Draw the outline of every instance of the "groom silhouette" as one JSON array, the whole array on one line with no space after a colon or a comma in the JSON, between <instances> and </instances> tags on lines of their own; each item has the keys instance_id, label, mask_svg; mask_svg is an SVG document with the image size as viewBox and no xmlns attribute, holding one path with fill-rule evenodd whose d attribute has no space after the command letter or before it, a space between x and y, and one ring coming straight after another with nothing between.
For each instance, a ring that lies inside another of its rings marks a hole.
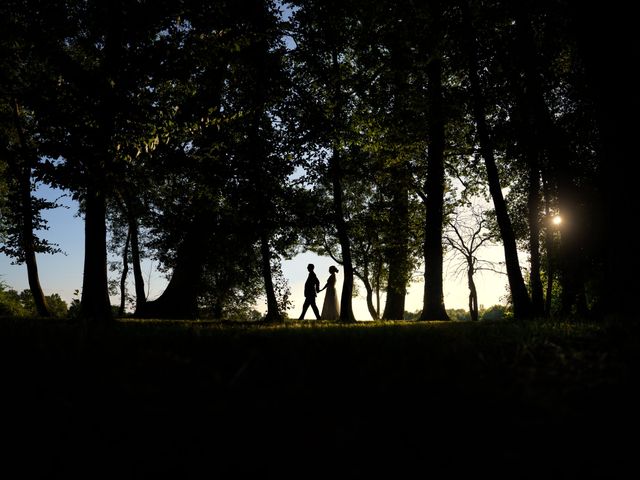
<instances>
[{"instance_id":1,"label":"groom silhouette","mask_svg":"<svg viewBox=\"0 0 640 480\"><path fill-rule=\"evenodd\" d=\"M303 307L302 313L299 320L303 320L309 305L312 308L317 320L320 320L320 316L318 308L316 304L316 295L319 291L319 281L314 272L314 264L308 264L307 269L309 273L308 277L305 283L304 290L305 301Z\"/></svg>"}]
</instances>

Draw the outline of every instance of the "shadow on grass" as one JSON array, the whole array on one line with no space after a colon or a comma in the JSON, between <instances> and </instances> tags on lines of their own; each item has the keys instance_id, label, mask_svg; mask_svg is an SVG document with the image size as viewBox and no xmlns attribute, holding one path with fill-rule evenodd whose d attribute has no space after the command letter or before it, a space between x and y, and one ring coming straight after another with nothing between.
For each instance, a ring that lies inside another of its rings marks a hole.
<instances>
[{"instance_id":1,"label":"shadow on grass","mask_svg":"<svg viewBox=\"0 0 640 480\"><path fill-rule=\"evenodd\" d=\"M160 475L181 478L228 478L252 474L304 478L394 476L398 478L433 475L449 478L474 475L510 478L621 478L635 454L637 443L619 434L620 429L637 430L638 334L634 331L587 323L441 323L380 322L350 325L293 322L282 325L227 324L207 322L119 321L100 338L87 338L76 325L43 320L5 319L0 320L0 341L4 379L2 407L6 421L2 433L10 442L4 456L19 463L23 474L56 478L79 474L149 478Z\"/></svg>"}]
</instances>

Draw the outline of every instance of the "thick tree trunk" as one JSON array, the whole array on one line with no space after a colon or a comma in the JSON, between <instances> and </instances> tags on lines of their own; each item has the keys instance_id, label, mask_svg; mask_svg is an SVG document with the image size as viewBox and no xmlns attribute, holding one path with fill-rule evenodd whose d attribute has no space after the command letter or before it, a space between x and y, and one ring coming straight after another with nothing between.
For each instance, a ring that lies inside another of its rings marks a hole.
<instances>
[{"instance_id":1,"label":"thick tree trunk","mask_svg":"<svg viewBox=\"0 0 640 480\"><path fill-rule=\"evenodd\" d=\"M106 197L105 166L114 160L112 153L113 137L116 127L116 115L120 110L119 106L121 102L116 89L119 82L121 55L123 47L122 42L122 27L123 9L120 0L104 4L104 11L106 31L104 42L104 60L101 66L102 82L94 87L102 91L96 109L97 113L96 142L91 146L95 151L100 152L101 158L87 158L84 174L86 179L85 204L85 248L83 284L80 311L82 317L89 322L89 327L100 327L108 324L112 317L108 285L106 227Z\"/></svg>"},{"instance_id":2,"label":"thick tree trunk","mask_svg":"<svg viewBox=\"0 0 640 480\"><path fill-rule=\"evenodd\" d=\"M636 65L640 62L640 53L636 46L636 16L633 3L613 0L607 4L609 8L601 8L596 4L570 0L572 25L577 39L578 52L584 65L587 85L595 109L599 140L598 151L599 175L604 215L598 234L601 239L602 273L602 300L600 312L604 318L622 321L634 321L637 316L637 304L635 295L631 294L628 280L630 272L640 271L640 257L621 247L617 233L640 215L640 203L637 198L637 176L629 173L630 163L637 159L637 121L631 120L633 113L640 109L640 94L637 87Z\"/></svg>"},{"instance_id":3,"label":"thick tree trunk","mask_svg":"<svg viewBox=\"0 0 640 480\"><path fill-rule=\"evenodd\" d=\"M402 320L404 317L406 293L408 281L409 256L408 247L409 212L408 188L407 188L408 181L404 166L400 166L392 173L394 180L392 196L391 217L394 224L388 239L387 253L388 275L386 298L385 306L382 318L386 320Z\"/></svg>"},{"instance_id":4,"label":"thick tree trunk","mask_svg":"<svg viewBox=\"0 0 640 480\"><path fill-rule=\"evenodd\" d=\"M329 160L329 173L332 186L333 200L333 214L342 256L344 272L344 276L340 302L340 314L339 321L345 323L354 323L355 319L352 307L352 302L354 283L354 272L348 226L344 216L344 206L342 184L342 161L338 138L333 138L333 150ZM332 53L332 73L334 85L333 97L334 103L333 119L335 123L334 128L336 129L335 136L342 123L340 119L343 114L342 110L343 106L341 87L341 76L338 57L338 52L334 49Z\"/></svg>"},{"instance_id":5,"label":"thick tree trunk","mask_svg":"<svg viewBox=\"0 0 640 480\"><path fill-rule=\"evenodd\" d=\"M263 279L265 287L265 291L267 299L267 312L264 320L270 322L282 322L284 319L279 310L272 277L271 266L271 255L268 238L266 233L262 231L260 239L261 261Z\"/></svg>"},{"instance_id":6,"label":"thick tree trunk","mask_svg":"<svg viewBox=\"0 0 640 480\"><path fill-rule=\"evenodd\" d=\"M425 262L423 308L419 320L449 320L444 303L443 276L443 258L442 235L444 216L444 196L445 180L444 163L445 131L442 92L442 63L440 58L433 58L427 67L429 104L430 109L429 136L430 141L428 153L427 171L425 184L426 200L425 204L426 214L424 233L424 258Z\"/></svg>"},{"instance_id":7,"label":"thick tree trunk","mask_svg":"<svg viewBox=\"0 0 640 480\"><path fill-rule=\"evenodd\" d=\"M155 300L146 302L137 314L144 318L175 319L193 319L198 317L198 305L197 300L200 293L203 270L203 258L204 242L207 235L204 231L198 231L196 224L197 220L194 220L186 234L182 243L178 249L176 263L169 283L162 294Z\"/></svg>"},{"instance_id":8,"label":"thick tree trunk","mask_svg":"<svg viewBox=\"0 0 640 480\"><path fill-rule=\"evenodd\" d=\"M623 15L625 4L605 11L607 17L601 18L601 10L590 5L586 10L582 4L573 7L583 15L579 23L579 44L585 63L589 84L596 108L600 137L600 152L601 186L606 214L602 227L604 263L602 312L605 316L616 320L631 321L637 317L637 305L635 296L629 293L628 280L629 272L640 272L640 256L628 253L627 249L621 247L613 232L617 232L632 219L640 218L640 204L637 199L637 179L635 175L628 175L629 160L637 157L637 123L629 120L629 112L636 112L640 107L640 95L637 88L635 66L640 62L638 51L634 46L636 31L631 23L636 21L637 14ZM601 25L616 25L615 31L609 28L601 29Z\"/></svg>"},{"instance_id":9,"label":"thick tree trunk","mask_svg":"<svg viewBox=\"0 0 640 480\"><path fill-rule=\"evenodd\" d=\"M341 247L341 254L343 262L344 274L343 284L340 303L340 322L347 323L354 323L355 319L352 308L352 301L354 280L353 265L350 248L350 242L347 225L344 218L343 203L340 168L340 155L335 148L330 160L329 168L332 181L333 199L334 219L338 235L338 239Z\"/></svg>"},{"instance_id":10,"label":"thick tree trunk","mask_svg":"<svg viewBox=\"0 0 640 480\"><path fill-rule=\"evenodd\" d=\"M34 214L31 195L31 155L22 126L18 101L13 99L13 114L15 126L20 144L20 159L16 159L14 167L19 193L20 214L22 219L21 245L27 270L28 281L38 316L50 317L51 313L48 307L45 296L40 283L35 248L35 239L33 231L33 220Z\"/></svg>"},{"instance_id":11,"label":"thick tree trunk","mask_svg":"<svg viewBox=\"0 0 640 480\"><path fill-rule=\"evenodd\" d=\"M100 323L110 320L112 316L108 287L106 231L106 204L104 195L96 186L90 185L87 189L85 197L85 241L84 272L81 303L81 313L84 318Z\"/></svg>"},{"instance_id":12,"label":"thick tree trunk","mask_svg":"<svg viewBox=\"0 0 640 480\"><path fill-rule=\"evenodd\" d=\"M405 302L410 273L409 250L409 196L410 174L407 160L398 152L388 172L389 180L388 192L390 199L390 221L386 237L385 258L388 269L385 308L382 316L383 320L403 320L405 311ZM412 116L408 104L407 93L409 89L407 72L407 68L410 63L408 46L404 34L400 33L390 41L390 68L393 73L391 84L393 99L393 106L391 117L399 132L394 134L395 140L399 145L405 138L403 128L406 118Z\"/></svg>"},{"instance_id":13,"label":"thick tree trunk","mask_svg":"<svg viewBox=\"0 0 640 480\"><path fill-rule=\"evenodd\" d=\"M268 154L265 139L260 127L267 110L268 95L264 79L268 77L269 45L267 39L267 17L269 16L267 4L256 2L257 7L254 11L254 26L259 33L258 40L249 47L250 62L255 74L255 82L252 92L252 104L253 114L250 120L249 136L248 136L250 156L248 161L253 164L257 173L254 185L263 185L258 179L267 173ZM269 219L273 217L273 198L264 190L258 194L254 207L259 217L259 237L261 257L261 269L267 301L267 310L264 321L271 322L281 322L285 320L279 309L274 286L271 265L271 253L269 242L272 231L268 228Z\"/></svg>"},{"instance_id":14,"label":"thick tree trunk","mask_svg":"<svg viewBox=\"0 0 640 480\"><path fill-rule=\"evenodd\" d=\"M486 119L484 100L480 83L478 61L476 51L475 40L469 10L465 10L465 22L466 46L469 65L469 76L474 116L481 153L485 163L490 193L492 197L497 221L503 242L505 261L515 317L519 319L531 318L531 304L520 268L515 237L505 201L502 192L492 144Z\"/></svg>"}]
</instances>

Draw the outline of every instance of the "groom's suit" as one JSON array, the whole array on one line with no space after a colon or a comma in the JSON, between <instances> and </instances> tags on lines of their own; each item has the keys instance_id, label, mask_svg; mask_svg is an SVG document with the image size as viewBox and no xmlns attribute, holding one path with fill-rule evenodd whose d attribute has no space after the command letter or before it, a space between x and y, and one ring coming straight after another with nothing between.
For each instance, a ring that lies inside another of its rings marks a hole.
<instances>
[{"instance_id":1,"label":"groom's suit","mask_svg":"<svg viewBox=\"0 0 640 480\"><path fill-rule=\"evenodd\" d=\"M303 320L307 310L310 305L317 319L319 320L320 316L318 308L315 301L318 290L319 292L319 287L320 283L317 277L313 271L310 271L307 280L306 279L304 290L305 300L302 313L299 320Z\"/></svg>"}]
</instances>

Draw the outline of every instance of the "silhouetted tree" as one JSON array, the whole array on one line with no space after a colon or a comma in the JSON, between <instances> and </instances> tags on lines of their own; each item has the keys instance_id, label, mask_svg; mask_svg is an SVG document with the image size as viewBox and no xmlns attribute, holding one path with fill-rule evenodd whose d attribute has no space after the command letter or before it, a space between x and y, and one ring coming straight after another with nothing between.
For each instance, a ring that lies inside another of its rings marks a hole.
<instances>
[{"instance_id":1,"label":"silhouetted tree","mask_svg":"<svg viewBox=\"0 0 640 480\"><path fill-rule=\"evenodd\" d=\"M499 227L505 252L505 261L514 309L515 317L524 319L531 316L531 304L520 269L515 238L501 187L490 130L487 120L486 106L481 84L480 70L471 10L466 3L463 7L463 19L466 35L464 39L469 68L468 74L469 78L473 115L477 131L477 139L486 169L490 192L493 199L497 222Z\"/></svg>"}]
</instances>

